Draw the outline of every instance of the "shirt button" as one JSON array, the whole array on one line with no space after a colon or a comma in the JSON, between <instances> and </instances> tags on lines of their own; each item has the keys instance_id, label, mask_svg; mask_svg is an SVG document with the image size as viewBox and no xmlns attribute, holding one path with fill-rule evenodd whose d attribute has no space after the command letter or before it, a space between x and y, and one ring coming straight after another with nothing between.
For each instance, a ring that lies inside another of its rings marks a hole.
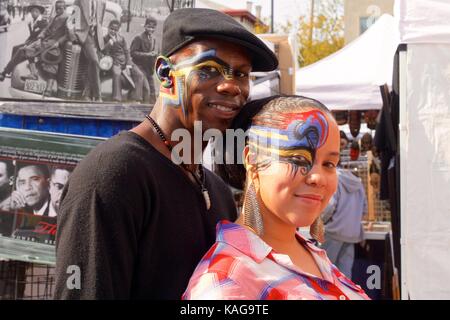
<instances>
[{"instance_id":1,"label":"shirt button","mask_svg":"<svg viewBox=\"0 0 450 320\"><path fill-rule=\"evenodd\" d=\"M344 295L340 295L339 299L342 300L347 300L347 299Z\"/></svg>"}]
</instances>

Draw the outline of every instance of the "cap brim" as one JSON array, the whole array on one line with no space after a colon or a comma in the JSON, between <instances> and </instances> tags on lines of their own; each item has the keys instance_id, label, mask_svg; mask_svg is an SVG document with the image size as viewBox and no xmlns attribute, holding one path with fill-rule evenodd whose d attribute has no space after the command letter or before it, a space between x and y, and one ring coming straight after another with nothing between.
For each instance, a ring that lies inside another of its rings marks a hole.
<instances>
[{"instance_id":1,"label":"cap brim","mask_svg":"<svg viewBox=\"0 0 450 320\"><path fill-rule=\"evenodd\" d=\"M180 43L175 47L167 53L167 57L171 55L188 44L196 40L207 38L219 39L236 44L245 48L251 57L252 63L252 72L263 72L275 70L278 66L278 61L274 53L268 49L266 50L258 46L246 41L233 37L226 36L221 34L197 34L194 36L188 36L184 42Z\"/></svg>"},{"instance_id":2,"label":"cap brim","mask_svg":"<svg viewBox=\"0 0 450 320\"><path fill-rule=\"evenodd\" d=\"M223 35L207 35L219 39L220 39L239 45L246 48L251 57L252 61L252 71L257 72L271 71L276 69L278 66L278 61L274 53L268 49L266 50L258 46L251 43L234 37L230 37Z\"/></svg>"}]
</instances>

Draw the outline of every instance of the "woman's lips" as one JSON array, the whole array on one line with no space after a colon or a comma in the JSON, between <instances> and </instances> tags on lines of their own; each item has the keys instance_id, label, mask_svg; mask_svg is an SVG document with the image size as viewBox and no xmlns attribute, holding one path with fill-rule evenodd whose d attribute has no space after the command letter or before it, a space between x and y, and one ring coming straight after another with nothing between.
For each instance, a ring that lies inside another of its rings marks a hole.
<instances>
[{"instance_id":1,"label":"woman's lips","mask_svg":"<svg viewBox=\"0 0 450 320\"><path fill-rule=\"evenodd\" d=\"M323 196L319 195L309 194L295 194L295 197L299 198L303 201L305 202L317 204L322 202L323 200Z\"/></svg>"}]
</instances>

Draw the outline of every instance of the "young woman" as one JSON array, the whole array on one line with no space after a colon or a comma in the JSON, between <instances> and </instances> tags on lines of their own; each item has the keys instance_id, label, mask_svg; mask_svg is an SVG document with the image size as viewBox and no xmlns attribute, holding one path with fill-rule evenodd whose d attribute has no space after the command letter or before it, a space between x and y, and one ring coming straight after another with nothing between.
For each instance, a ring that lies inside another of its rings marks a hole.
<instances>
[{"instance_id":1,"label":"young woman","mask_svg":"<svg viewBox=\"0 0 450 320\"><path fill-rule=\"evenodd\" d=\"M223 221L218 224L216 242L199 263L182 298L185 299L369 299L362 289L344 276L328 259L325 252L296 232L298 227L310 226L312 236L320 241L323 233L320 216L337 187L336 166L339 160L340 137L338 126L327 108L316 100L297 96L279 96L253 102L243 108L251 122L248 142L243 152L246 174L245 192L242 213L236 222Z\"/></svg>"}]
</instances>

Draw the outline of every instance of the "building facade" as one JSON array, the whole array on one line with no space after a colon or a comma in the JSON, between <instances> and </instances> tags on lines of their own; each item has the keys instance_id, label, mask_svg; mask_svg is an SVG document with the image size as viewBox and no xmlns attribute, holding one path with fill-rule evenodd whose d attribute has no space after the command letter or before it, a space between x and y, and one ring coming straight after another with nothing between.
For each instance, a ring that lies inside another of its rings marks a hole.
<instances>
[{"instance_id":1,"label":"building facade","mask_svg":"<svg viewBox=\"0 0 450 320\"><path fill-rule=\"evenodd\" d=\"M393 14L393 10L394 0L344 0L344 31L345 45L357 38L375 22L377 18L383 14Z\"/></svg>"}]
</instances>

